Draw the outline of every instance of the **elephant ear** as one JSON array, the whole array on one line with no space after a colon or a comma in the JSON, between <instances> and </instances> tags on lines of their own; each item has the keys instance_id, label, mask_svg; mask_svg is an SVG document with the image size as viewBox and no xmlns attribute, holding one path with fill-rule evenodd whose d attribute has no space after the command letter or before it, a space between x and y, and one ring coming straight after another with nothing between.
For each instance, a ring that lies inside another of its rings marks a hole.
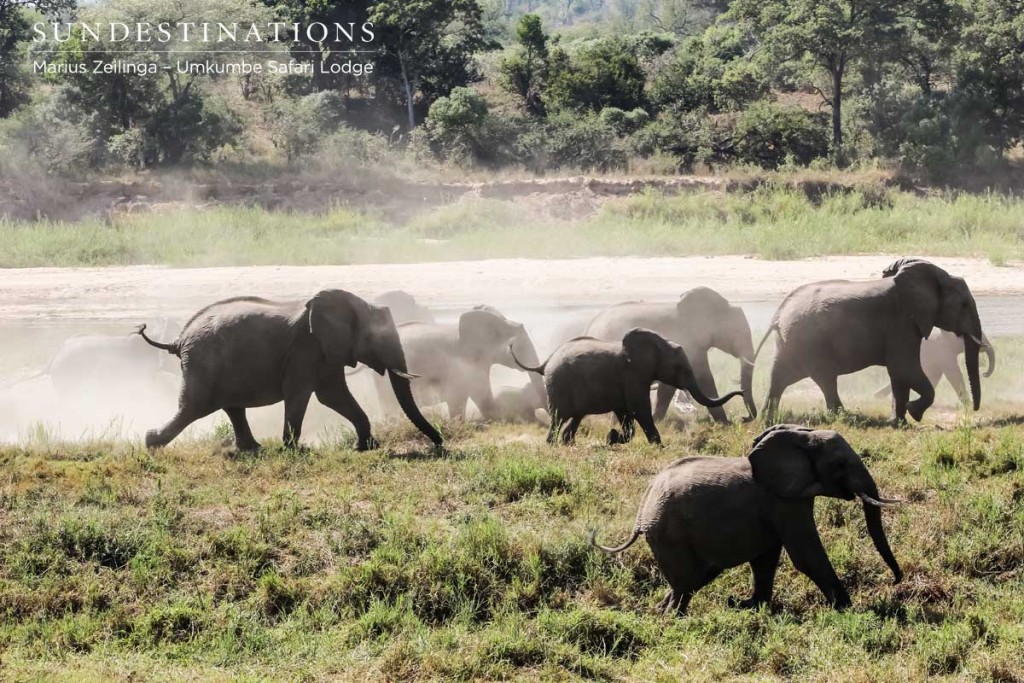
<instances>
[{"instance_id":1,"label":"elephant ear","mask_svg":"<svg viewBox=\"0 0 1024 683\"><path fill-rule=\"evenodd\" d=\"M353 367L357 364L354 351L357 337L360 331L360 309L368 311L370 306L354 295L342 290L324 290L319 292L306 303L310 333L319 343L329 366L347 365Z\"/></svg>"},{"instance_id":2,"label":"elephant ear","mask_svg":"<svg viewBox=\"0 0 1024 683\"><path fill-rule=\"evenodd\" d=\"M814 460L822 444L817 432L793 425L776 425L756 438L754 447L748 456L755 482L781 498L800 498L813 497L824 492L824 487L817 477Z\"/></svg>"},{"instance_id":3,"label":"elephant ear","mask_svg":"<svg viewBox=\"0 0 1024 683\"><path fill-rule=\"evenodd\" d=\"M927 338L936 324L942 303L942 287L940 281L942 275L949 277L944 271L930 263L915 259L904 265L892 276L901 307L914 322L922 338Z\"/></svg>"},{"instance_id":4,"label":"elephant ear","mask_svg":"<svg viewBox=\"0 0 1024 683\"><path fill-rule=\"evenodd\" d=\"M925 260L914 257L904 257L906 258L899 259L888 265L882 272L883 278L887 278L892 277L898 273L902 267L918 263L927 263Z\"/></svg>"},{"instance_id":5,"label":"elephant ear","mask_svg":"<svg viewBox=\"0 0 1024 683\"><path fill-rule=\"evenodd\" d=\"M511 323L495 310L489 307L478 307L461 315L459 321L459 335L461 344L471 358L478 360L492 359L504 353L508 344L517 334L519 328Z\"/></svg>"},{"instance_id":6,"label":"elephant ear","mask_svg":"<svg viewBox=\"0 0 1024 683\"><path fill-rule=\"evenodd\" d=\"M656 378L658 374L662 357L667 350L667 343L665 339L653 331L642 328L633 328L623 336L622 344L626 362L634 372L643 377Z\"/></svg>"}]
</instances>

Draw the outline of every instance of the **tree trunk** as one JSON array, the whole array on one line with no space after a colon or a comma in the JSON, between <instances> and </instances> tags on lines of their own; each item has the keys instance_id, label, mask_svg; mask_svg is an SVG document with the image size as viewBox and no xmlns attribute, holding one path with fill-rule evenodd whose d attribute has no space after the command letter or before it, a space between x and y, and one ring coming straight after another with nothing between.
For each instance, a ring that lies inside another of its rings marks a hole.
<instances>
[{"instance_id":1,"label":"tree trunk","mask_svg":"<svg viewBox=\"0 0 1024 683\"><path fill-rule=\"evenodd\" d=\"M399 51L399 59L404 90L405 91L408 122L408 128L411 132L415 127L415 123L414 104L413 99L414 95L408 75L405 58L403 54Z\"/></svg>"},{"instance_id":2,"label":"tree trunk","mask_svg":"<svg viewBox=\"0 0 1024 683\"><path fill-rule=\"evenodd\" d=\"M833 145L837 158L841 156L842 142L842 130L841 126L842 106L842 87L843 69L841 66L832 71L832 129Z\"/></svg>"}]
</instances>

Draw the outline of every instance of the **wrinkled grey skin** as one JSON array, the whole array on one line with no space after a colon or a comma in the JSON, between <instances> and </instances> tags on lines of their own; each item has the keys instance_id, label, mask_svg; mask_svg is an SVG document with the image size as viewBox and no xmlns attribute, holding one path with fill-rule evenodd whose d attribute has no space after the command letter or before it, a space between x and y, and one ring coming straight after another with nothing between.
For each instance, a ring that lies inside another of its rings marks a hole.
<instances>
[{"instance_id":1,"label":"wrinkled grey skin","mask_svg":"<svg viewBox=\"0 0 1024 683\"><path fill-rule=\"evenodd\" d=\"M595 316L587 326L584 335L608 341L619 341L628 330L635 328L649 329L682 346L693 368L699 388L707 395L718 395L718 390L708 362L708 350L716 348L740 360L740 390L744 392L746 406L750 417L756 417L757 411L752 392L754 349L750 326L742 308L731 304L718 293L708 287L698 287L683 293L677 304L657 304L637 302L622 303L609 307ZM659 421L665 417L675 393L675 387L662 385L658 388L654 418ZM721 423L729 422L723 407L707 409L714 420Z\"/></svg>"},{"instance_id":2,"label":"wrinkled grey skin","mask_svg":"<svg viewBox=\"0 0 1024 683\"><path fill-rule=\"evenodd\" d=\"M697 385L693 370L682 347L649 330L633 329L626 333L621 342L609 342L587 337L571 340L556 350L542 366L534 367L519 363L523 369L543 375L551 423L547 439L552 444L561 432L563 443L572 443L583 418L587 415L614 413L623 431L612 429L608 436L609 443L626 443L632 438L634 419L639 425L650 443L661 443L661 437L655 425L651 409L650 388L655 381L688 391L698 403L707 407L717 407L743 392L734 391L720 398L711 398L705 395Z\"/></svg>"},{"instance_id":3,"label":"wrinkled grey skin","mask_svg":"<svg viewBox=\"0 0 1024 683\"><path fill-rule=\"evenodd\" d=\"M109 393L120 389L133 391L157 381L162 372L177 373L177 364L169 362L165 353L148 345L135 333L119 335L96 334L75 336L66 340L43 371L21 381L47 376L55 390L62 396L66 397L86 392ZM165 317L153 324L161 336L166 335L174 326Z\"/></svg>"},{"instance_id":4,"label":"wrinkled grey skin","mask_svg":"<svg viewBox=\"0 0 1024 683\"><path fill-rule=\"evenodd\" d=\"M402 290L391 290L374 298L373 304L389 308L396 325L414 321L433 323L435 319L433 314L427 309L419 304L412 295Z\"/></svg>"},{"instance_id":5,"label":"wrinkled grey skin","mask_svg":"<svg viewBox=\"0 0 1024 683\"><path fill-rule=\"evenodd\" d=\"M493 395L490 374L492 366L499 365L516 369L509 348L510 343L522 357L538 360L533 343L522 324L508 319L494 308L487 306L479 306L461 315L457 324L410 322L397 326L410 371L422 377L415 384L415 395L422 406L446 403L450 417L464 418L470 398L486 420L500 418ZM539 378L531 378L530 390L535 407L543 407L543 385ZM383 407L388 410L387 397L378 381L378 392Z\"/></svg>"},{"instance_id":6,"label":"wrinkled grey skin","mask_svg":"<svg viewBox=\"0 0 1024 683\"><path fill-rule=\"evenodd\" d=\"M970 399L960 367L958 357L965 352L965 346L962 338L953 333L940 330L921 342L921 367L933 387L936 391L943 377L947 379L962 403L967 403ZM981 335L987 357L988 365L983 377L990 377L994 371L996 362L995 350L986 335ZM886 384L874 393L876 397L881 398L891 394L891 386Z\"/></svg>"},{"instance_id":7,"label":"wrinkled grey skin","mask_svg":"<svg viewBox=\"0 0 1024 683\"><path fill-rule=\"evenodd\" d=\"M410 420L435 444L442 444L442 436L422 415L413 399L405 356L390 312L343 290L323 290L307 301L278 302L254 297L237 297L204 307L188 322L174 343L147 342L180 357L183 379L177 414L162 428L147 432L146 445L150 448L165 446L192 422L221 409L232 422L237 447L244 451L259 449L248 423L244 410L285 401L284 443L291 448L297 444L309 399L314 392L320 402L350 420L356 431L359 451L375 447L368 418L347 387L343 368L362 362L381 375L388 372L395 396Z\"/></svg>"},{"instance_id":8,"label":"wrinkled grey skin","mask_svg":"<svg viewBox=\"0 0 1024 683\"><path fill-rule=\"evenodd\" d=\"M678 459L656 475L641 500L632 537L615 549L597 545L595 532L590 541L605 552L620 553L643 535L671 588L658 607L668 613L684 614L692 596L725 570L749 562L753 572L753 594L749 599L728 601L735 607L754 607L770 602L781 551L784 547L796 568L816 584L830 605L840 609L850 605L849 595L832 567L815 526L813 508L816 495L851 500L860 497L869 534L875 547L899 583L903 574L890 548L881 520L880 508L897 502L879 498L877 486L856 452L836 431L813 430L793 425L776 425L758 436L747 458L693 457Z\"/></svg>"},{"instance_id":9,"label":"wrinkled grey skin","mask_svg":"<svg viewBox=\"0 0 1024 683\"><path fill-rule=\"evenodd\" d=\"M965 281L924 260L904 259L889 265L882 280L860 282L838 280L818 282L799 287L788 295L776 311L770 327L757 351L774 331L779 338L764 410L766 420L773 420L785 388L809 376L821 389L830 412L843 409L837 388L837 377L875 365L886 366L893 389L895 421L905 423L907 411L918 422L934 399L934 390L920 363L921 342L936 327L964 336L967 369L975 411L980 407L981 395L978 357L983 334L976 303ZM920 397L910 402L911 389Z\"/></svg>"}]
</instances>

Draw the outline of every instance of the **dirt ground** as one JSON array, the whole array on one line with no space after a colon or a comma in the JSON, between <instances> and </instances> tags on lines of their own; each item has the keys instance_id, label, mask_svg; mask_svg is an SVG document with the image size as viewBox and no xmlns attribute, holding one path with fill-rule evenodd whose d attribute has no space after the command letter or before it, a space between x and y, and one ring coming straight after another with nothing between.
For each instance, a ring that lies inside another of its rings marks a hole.
<instances>
[{"instance_id":1,"label":"dirt ground","mask_svg":"<svg viewBox=\"0 0 1024 683\"><path fill-rule=\"evenodd\" d=\"M153 266L94 268L0 269L0 321L113 320L141 320L156 313L186 318L200 306L229 296L256 295L282 299L306 297L323 288L345 288L369 297L391 289L406 289L428 306L443 309L463 308L484 302L500 307L595 307L628 300L670 301L687 289L700 285L711 286L733 301L776 301L799 284L826 279L876 279L893 255L828 257L794 261L768 261L740 256L666 258L598 258L555 260L516 259L407 264L292 267L287 266L200 268L188 269ZM932 258L936 264L965 278L976 296L1018 296L1024 294L1024 262L998 267L980 259Z\"/></svg>"}]
</instances>

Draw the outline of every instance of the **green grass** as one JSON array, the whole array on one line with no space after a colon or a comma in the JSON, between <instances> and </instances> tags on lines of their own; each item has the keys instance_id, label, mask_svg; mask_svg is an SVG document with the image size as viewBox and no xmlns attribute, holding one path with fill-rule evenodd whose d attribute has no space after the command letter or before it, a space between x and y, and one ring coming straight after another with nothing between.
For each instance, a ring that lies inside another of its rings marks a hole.
<instances>
[{"instance_id":1,"label":"green grass","mask_svg":"<svg viewBox=\"0 0 1024 683\"><path fill-rule=\"evenodd\" d=\"M452 437L445 455L426 450L408 427L381 429L383 449L359 454L341 445L296 452L271 447L257 456L227 457L215 438L184 441L153 455L126 441L63 444L45 440L0 448L0 678L7 680L493 680L497 679L674 681L683 679L920 680L935 675L957 680L1015 681L1024 678L1024 506L1024 426L1018 417L960 417L953 426L876 427L885 414L878 408L838 419L801 412L789 418L837 428L861 451L884 493L909 502L884 514L892 545L907 575L898 587L869 543L857 505L820 498L817 508L818 527L838 573L850 588L854 607L841 614L825 607L813 585L783 560L772 610L731 611L725 598L749 592L749 569L732 569L694 598L689 616L677 620L652 613L666 587L643 541L615 559L590 551L587 532L597 527L604 541L616 541L629 532L639 496L652 475L673 458L698 452L728 456L743 454L760 426L666 425L665 446L603 446L601 420L585 422L577 447L554 449L543 444L543 427L446 427Z\"/></svg>"},{"instance_id":2,"label":"green grass","mask_svg":"<svg viewBox=\"0 0 1024 683\"><path fill-rule=\"evenodd\" d=\"M997 265L1024 257L1024 200L998 195L918 196L900 191L868 187L845 194L827 195L814 202L801 191L779 187L739 193L706 192L666 196L653 192L610 200L587 217L572 220L552 217L552 209L567 203L566 198L468 199L417 212L411 220L396 225L375 214L342 207L318 214L296 214L227 206L203 209L114 215L108 220L73 223L0 221L4 242L0 267L162 264L185 266L409 262L502 257L562 257L566 256L752 254L773 260L819 255L890 252L986 257Z\"/></svg>"}]
</instances>

